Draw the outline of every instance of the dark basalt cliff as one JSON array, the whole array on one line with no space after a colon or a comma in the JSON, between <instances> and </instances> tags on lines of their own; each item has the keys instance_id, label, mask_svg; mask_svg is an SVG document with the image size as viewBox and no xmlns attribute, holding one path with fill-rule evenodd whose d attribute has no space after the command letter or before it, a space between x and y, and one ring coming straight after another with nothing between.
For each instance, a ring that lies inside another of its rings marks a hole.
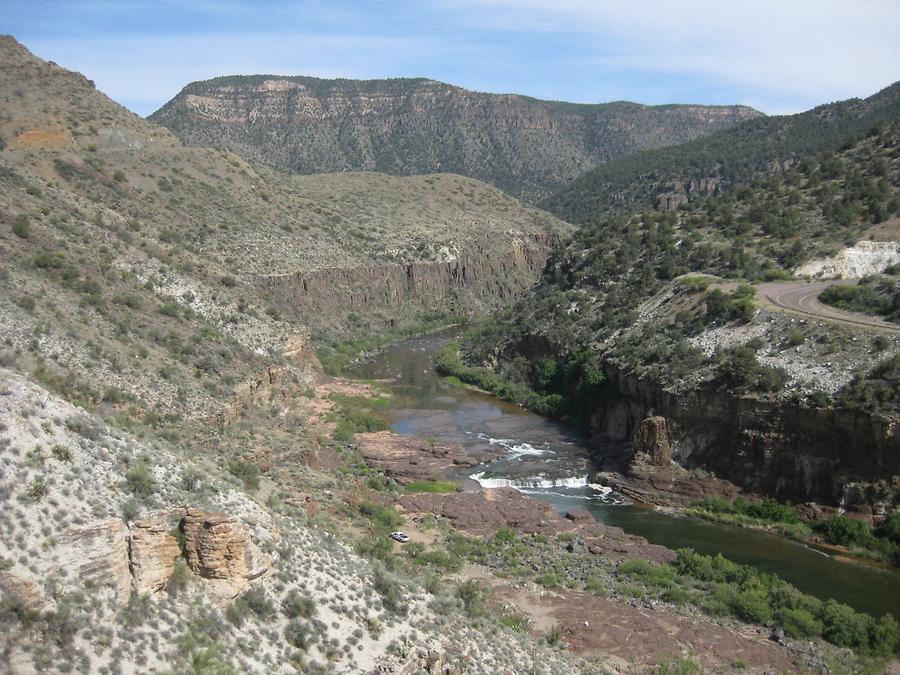
<instances>
[{"instance_id":1,"label":"dark basalt cliff","mask_svg":"<svg viewBox=\"0 0 900 675\"><path fill-rule=\"evenodd\" d=\"M256 277L256 284L268 298L289 312L298 312L309 325L318 328L341 321L349 313L365 312L370 316L380 316L389 324L396 324L422 313L451 313L470 316L478 315L514 300L537 281L552 247L559 237L554 234L535 234L529 237L504 243L487 241L471 244L454 260L397 264L388 263L342 268L330 268L284 275Z\"/></svg>"},{"instance_id":2,"label":"dark basalt cliff","mask_svg":"<svg viewBox=\"0 0 900 675\"><path fill-rule=\"evenodd\" d=\"M223 145L245 157L299 173L369 170L405 175L451 171L484 180L528 201L536 201L598 164L629 153L684 142L762 115L749 107L685 105L647 106L625 102L591 105L537 100L522 96L479 93L424 78L357 81L262 75L225 77L190 84L149 119L168 128L189 145Z\"/></svg>"},{"instance_id":3,"label":"dark basalt cliff","mask_svg":"<svg viewBox=\"0 0 900 675\"><path fill-rule=\"evenodd\" d=\"M649 379L640 379L607 364L608 385L590 422L594 431L618 439L631 439L643 419L652 416L664 417L672 437L672 459L686 468L701 467L748 490L798 502L811 501L855 509L866 515L881 515L893 507L893 499L900 486L888 484L884 477L900 475L900 422L896 419L882 419L847 409L822 410L789 403L704 390L672 394Z\"/></svg>"}]
</instances>

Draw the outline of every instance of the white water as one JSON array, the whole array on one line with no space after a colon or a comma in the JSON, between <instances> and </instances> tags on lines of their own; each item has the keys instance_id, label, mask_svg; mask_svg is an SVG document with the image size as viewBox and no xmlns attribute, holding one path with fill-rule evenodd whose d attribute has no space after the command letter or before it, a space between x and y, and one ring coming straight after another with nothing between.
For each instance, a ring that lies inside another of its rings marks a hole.
<instances>
[{"instance_id":1,"label":"white water","mask_svg":"<svg viewBox=\"0 0 900 675\"><path fill-rule=\"evenodd\" d=\"M484 478L485 471L470 474L470 478L476 481L484 488L495 488L506 487L521 488L588 487L588 476L578 477L548 478L544 474L518 479L496 478Z\"/></svg>"},{"instance_id":2,"label":"white water","mask_svg":"<svg viewBox=\"0 0 900 675\"><path fill-rule=\"evenodd\" d=\"M475 436L481 440L487 441L491 446L498 445L507 449L510 453L504 458L508 460L516 459L523 456L542 456L549 453L553 454L552 450L548 447L540 448L536 448L527 442L517 443L515 439L498 438L493 438L483 433L479 433Z\"/></svg>"}]
</instances>

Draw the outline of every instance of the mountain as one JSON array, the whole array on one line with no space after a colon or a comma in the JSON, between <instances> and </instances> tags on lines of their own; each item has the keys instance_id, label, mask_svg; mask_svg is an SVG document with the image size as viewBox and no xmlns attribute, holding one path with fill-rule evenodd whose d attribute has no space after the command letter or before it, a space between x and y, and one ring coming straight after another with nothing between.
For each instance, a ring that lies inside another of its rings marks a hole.
<instances>
[{"instance_id":1,"label":"mountain","mask_svg":"<svg viewBox=\"0 0 900 675\"><path fill-rule=\"evenodd\" d=\"M691 472L726 479L746 489L799 502L838 503L862 516L900 507L897 419L900 411L900 328L874 316L842 314L820 304L815 296L831 283L838 291L823 296L823 301L853 309L868 308L887 317L899 305L900 219L900 120L884 124L832 155L803 158L795 167L667 211L647 210L599 218L582 226L554 252L535 291L482 327L464 346L462 374L487 384L501 380L517 402L580 421L606 440L658 439L668 450L647 467L645 456L631 455L631 464L615 469L643 481L633 486L644 500L671 480L689 495L703 489ZM810 279L857 269L874 276L857 287ZM851 498L844 489L851 483L859 488ZM459 369L449 354L449 372Z\"/></svg>"},{"instance_id":2,"label":"mountain","mask_svg":"<svg viewBox=\"0 0 900 675\"><path fill-rule=\"evenodd\" d=\"M190 84L148 119L165 126L189 146L224 146L245 158L302 174L342 171L372 170L401 175L453 172L484 180L528 201L535 202L595 165L633 152L683 142L761 115L745 106L666 105L653 107L623 102L592 105L539 100L522 96L481 93L426 79L353 80L261 75L222 77Z\"/></svg>"},{"instance_id":3,"label":"mountain","mask_svg":"<svg viewBox=\"0 0 900 675\"><path fill-rule=\"evenodd\" d=\"M820 152L833 152L877 124L900 118L900 81L865 99L854 99L822 105L800 114L756 118L683 144L648 150L617 158L592 169L542 202L542 207L570 222L584 223L606 214L646 208L674 208L694 197L714 194L728 186L748 181L758 174L790 167L800 158Z\"/></svg>"}]
</instances>

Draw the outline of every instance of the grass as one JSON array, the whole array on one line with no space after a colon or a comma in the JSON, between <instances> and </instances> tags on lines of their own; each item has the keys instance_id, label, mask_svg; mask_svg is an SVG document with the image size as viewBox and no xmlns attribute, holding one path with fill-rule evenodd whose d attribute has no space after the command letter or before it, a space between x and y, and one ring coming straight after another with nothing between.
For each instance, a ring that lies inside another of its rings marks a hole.
<instances>
[{"instance_id":1,"label":"grass","mask_svg":"<svg viewBox=\"0 0 900 675\"><path fill-rule=\"evenodd\" d=\"M423 480L409 483L405 488L406 491L412 493L446 493L455 492L457 488L457 484L451 481L433 480Z\"/></svg>"}]
</instances>

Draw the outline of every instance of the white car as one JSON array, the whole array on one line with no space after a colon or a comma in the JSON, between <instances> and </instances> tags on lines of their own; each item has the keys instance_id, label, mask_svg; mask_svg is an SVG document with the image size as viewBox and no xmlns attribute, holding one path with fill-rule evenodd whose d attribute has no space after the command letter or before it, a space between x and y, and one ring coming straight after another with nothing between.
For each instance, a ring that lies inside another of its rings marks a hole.
<instances>
[{"instance_id":1,"label":"white car","mask_svg":"<svg viewBox=\"0 0 900 675\"><path fill-rule=\"evenodd\" d=\"M396 541L403 543L409 541L410 537L405 533L401 531L395 531L390 534L390 537Z\"/></svg>"}]
</instances>

